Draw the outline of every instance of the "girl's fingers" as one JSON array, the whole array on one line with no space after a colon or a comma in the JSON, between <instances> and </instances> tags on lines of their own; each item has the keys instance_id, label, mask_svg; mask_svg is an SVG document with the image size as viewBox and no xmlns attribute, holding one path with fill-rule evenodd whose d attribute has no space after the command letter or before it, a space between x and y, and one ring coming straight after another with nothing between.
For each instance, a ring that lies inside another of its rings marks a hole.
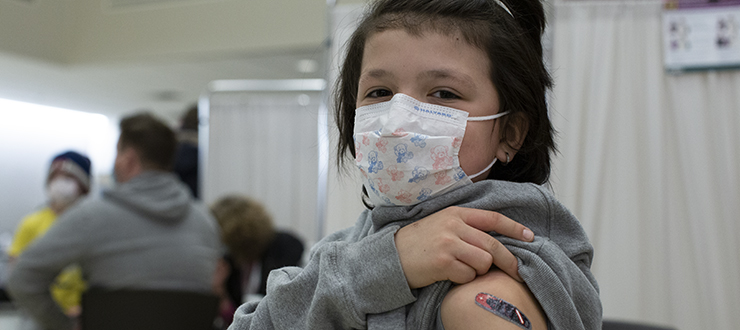
<instances>
[{"instance_id":1,"label":"girl's fingers","mask_svg":"<svg viewBox=\"0 0 740 330\"><path fill-rule=\"evenodd\" d=\"M459 256L467 259L461 261L465 262L482 274L486 273L490 267L491 263L518 281L523 281L518 273L518 260L502 243L482 230L479 225L494 231L501 233L498 229L505 228L509 231L517 232L521 229L522 233L526 227L498 213L489 211L470 209L461 209L461 218L469 227L462 226L458 235L463 241L468 244L470 249L477 249L482 252L488 253L492 258L482 258L479 253L468 252ZM488 262L488 264L481 273L482 262ZM486 222L491 226L485 227ZM512 222L517 226L511 226ZM475 261L471 258L477 258Z\"/></svg>"},{"instance_id":2,"label":"girl's fingers","mask_svg":"<svg viewBox=\"0 0 740 330\"><path fill-rule=\"evenodd\" d=\"M487 261L488 265L483 272L478 274L484 274L489 270L491 263L518 281L523 281L518 273L518 259L500 242L486 233L471 228L473 232L470 232L460 236L468 244L468 248L477 250L481 252L489 254L490 258L485 258L478 256L479 262L472 261L468 264L477 270L481 270L480 262ZM464 256L473 256L473 253L469 252Z\"/></svg>"},{"instance_id":3,"label":"girl's fingers","mask_svg":"<svg viewBox=\"0 0 740 330\"><path fill-rule=\"evenodd\" d=\"M459 261L455 261L449 268L449 273L447 277L452 282L460 284L467 283L475 279L477 275L476 270L472 268L467 264L463 262Z\"/></svg>"},{"instance_id":4,"label":"girl's fingers","mask_svg":"<svg viewBox=\"0 0 740 330\"><path fill-rule=\"evenodd\" d=\"M505 236L523 241L530 242L535 238L532 231L523 225L497 212L485 210L456 207L451 209L467 224L473 227L486 232L494 231Z\"/></svg>"},{"instance_id":5,"label":"girl's fingers","mask_svg":"<svg viewBox=\"0 0 740 330\"><path fill-rule=\"evenodd\" d=\"M472 237L477 233L470 233L465 237L461 236L461 240L459 246L456 251L453 252L453 256L459 261L474 269L477 274L480 275L487 273L491 266L493 261L493 257L491 253L477 244L482 244L483 239L479 237ZM469 228L471 231L475 231L485 236L491 237L490 236L473 228ZM476 241L477 243L472 243L469 241Z\"/></svg>"}]
</instances>

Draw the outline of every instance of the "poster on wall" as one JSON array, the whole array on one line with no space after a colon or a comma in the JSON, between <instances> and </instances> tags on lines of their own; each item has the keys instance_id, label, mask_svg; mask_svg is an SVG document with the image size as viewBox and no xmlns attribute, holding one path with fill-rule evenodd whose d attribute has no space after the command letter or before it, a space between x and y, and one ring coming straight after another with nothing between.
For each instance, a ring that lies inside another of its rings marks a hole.
<instances>
[{"instance_id":1,"label":"poster on wall","mask_svg":"<svg viewBox=\"0 0 740 330\"><path fill-rule=\"evenodd\" d=\"M664 4L663 19L663 32L664 64L666 69L670 71L740 68L740 0L666 0Z\"/></svg>"}]
</instances>

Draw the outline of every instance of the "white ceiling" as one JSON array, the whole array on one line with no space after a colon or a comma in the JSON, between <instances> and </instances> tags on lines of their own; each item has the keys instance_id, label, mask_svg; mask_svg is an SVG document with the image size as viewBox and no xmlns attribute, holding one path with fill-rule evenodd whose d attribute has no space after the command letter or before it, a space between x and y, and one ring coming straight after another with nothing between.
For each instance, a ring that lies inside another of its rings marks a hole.
<instances>
[{"instance_id":1,"label":"white ceiling","mask_svg":"<svg viewBox=\"0 0 740 330\"><path fill-rule=\"evenodd\" d=\"M133 2L168 2L168 6L143 6L134 10L114 12L104 10L108 0L33 0L24 5L22 0L0 0L0 98L22 101L69 109L99 113L115 117L143 109L152 111L174 123L184 110L198 99L210 81L222 79L275 79L324 78L324 51L321 40L325 38L326 0L176 0L149 0ZM318 66L311 73L299 69L299 62L307 59L315 61Z\"/></svg>"}]
</instances>

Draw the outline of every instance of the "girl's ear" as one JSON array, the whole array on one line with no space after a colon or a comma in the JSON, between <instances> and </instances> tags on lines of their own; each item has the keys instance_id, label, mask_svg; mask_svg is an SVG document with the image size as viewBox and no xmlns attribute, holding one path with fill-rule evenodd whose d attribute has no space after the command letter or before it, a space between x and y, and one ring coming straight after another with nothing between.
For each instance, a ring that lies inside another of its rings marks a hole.
<instances>
[{"instance_id":1,"label":"girl's ear","mask_svg":"<svg viewBox=\"0 0 740 330\"><path fill-rule=\"evenodd\" d=\"M497 154L499 160L506 162L508 157L508 161L512 160L517 152L521 147L528 132L529 126L529 120L523 112L515 112L505 117L507 118L502 122L503 125L499 151Z\"/></svg>"}]
</instances>

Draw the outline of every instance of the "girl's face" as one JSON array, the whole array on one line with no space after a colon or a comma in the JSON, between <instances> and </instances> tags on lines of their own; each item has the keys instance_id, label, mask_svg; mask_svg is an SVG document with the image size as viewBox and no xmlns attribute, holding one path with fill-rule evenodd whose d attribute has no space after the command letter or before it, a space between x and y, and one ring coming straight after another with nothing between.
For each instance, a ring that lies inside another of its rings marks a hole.
<instances>
[{"instance_id":1,"label":"girl's face","mask_svg":"<svg viewBox=\"0 0 740 330\"><path fill-rule=\"evenodd\" d=\"M356 107L389 101L395 93L404 93L422 102L450 107L468 112L470 117L492 115L499 112L499 101L497 92L490 78L489 59L483 51L465 42L461 36L456 34L448 36L433 32L427 32L419 36L414 36L401 29L393 29L371 35L366 41L361 69L357 102ZM466 174L471 175L478 173L491 163L494 158L506 160L504 144L500 144L500 119L490 121L468 122L459 154L460 164ZM489 174L485 172L472 181L484 180Z\"/></svg>"}]
</instances>

